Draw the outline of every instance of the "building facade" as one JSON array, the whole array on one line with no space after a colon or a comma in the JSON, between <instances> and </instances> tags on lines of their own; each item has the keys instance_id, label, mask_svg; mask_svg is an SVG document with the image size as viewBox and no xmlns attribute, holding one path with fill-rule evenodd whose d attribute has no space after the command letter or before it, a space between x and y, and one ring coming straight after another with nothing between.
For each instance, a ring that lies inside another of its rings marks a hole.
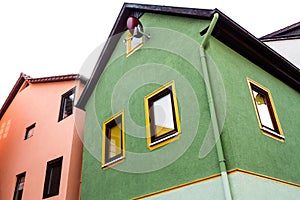
<instances>
[{"instance_id":1,"label":"building facade","mask_svg":"<svg viewBox=\"0 0 300 200\"><path fill-rule=\"evenodd\" d=\"M300 138L298 133L300 129L299 117L300 87L299 81L300 73L297 68L245 30L217 9L211 10L125 3L122 8L98 61L91 78L88 82L76 106L86 111L84 134L81 200L115 199L282 199L297 199L300 195L300 160L298 159Z\"/></svg>"},{"instance_id":2,"label":"building facade","mask_svg":"<svg viewBox=\"0 0 300 200\"><path fill-rule=\"evenodd\" d=\"M73 109L74 101L82 89L82 87L79 83L79 76L75 74L38 78L32 78L22 73L19 78L1 109L0 150L0 199L28 200L39 199L68 199L70 200L79 199L81 172L82 150L82 145L80 133L80 123L75 124L75 115L80 120L80 115L76 109Z\"/></svg>"}]
</instances>

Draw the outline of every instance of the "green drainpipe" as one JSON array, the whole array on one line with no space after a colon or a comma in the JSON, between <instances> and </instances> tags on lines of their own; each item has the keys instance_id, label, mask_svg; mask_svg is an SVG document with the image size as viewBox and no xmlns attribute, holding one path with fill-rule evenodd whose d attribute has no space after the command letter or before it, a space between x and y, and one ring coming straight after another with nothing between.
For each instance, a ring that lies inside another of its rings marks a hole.
<instances>
[{"instance_id":1,"label":"green drainpipe","mask_svg":"<svg viewBox=\"0 0 300 200\"><path fill-rule=\"evenodd\" d=\"M218 13L215 13L212 20L210 24L207 32L200 46L200 52L201 62L203 70L203 74L206 86L206 90L207 94L211 117L213 132L216 139L217 139L216 144L217 153L219 161L219 166L220 168L224 191L226 200L232 200L231 192L226 167L222 144L220 136L220 131L218 125L218 119L216 115L216 112L214 102L215 104L214 99L211 88L211 83L210 78L208 72L208 65L206 59L206 55L205 50L207 46L210 37L215 25L217 22L219 16Z\"/></svg>"}]
</instances>

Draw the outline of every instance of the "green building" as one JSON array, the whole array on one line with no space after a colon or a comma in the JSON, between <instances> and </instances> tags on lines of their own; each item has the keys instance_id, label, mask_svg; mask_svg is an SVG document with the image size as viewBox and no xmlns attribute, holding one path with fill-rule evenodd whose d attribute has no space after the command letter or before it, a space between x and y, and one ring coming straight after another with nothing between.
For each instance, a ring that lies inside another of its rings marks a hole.
<instances>
[{"instance_id":1,"label":"green building","mask_svg":"<svg viewBox=\"0 0 300 200\"><path fill-rule=\"evenodd\" d=\"M81 200L118 199L226 199L300 199L300 72L296 67L252 35L217 9L212 10L125 3L122 8L92 74L76 107L86 110L84 134L84 144L81 195Z\"/></svg>"}]
</instances>

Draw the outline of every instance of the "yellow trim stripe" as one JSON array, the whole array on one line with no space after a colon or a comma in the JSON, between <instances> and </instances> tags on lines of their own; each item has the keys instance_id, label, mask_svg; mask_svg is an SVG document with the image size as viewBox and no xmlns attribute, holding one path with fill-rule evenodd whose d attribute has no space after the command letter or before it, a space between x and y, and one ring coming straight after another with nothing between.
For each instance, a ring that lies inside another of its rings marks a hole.
<instances>
[{"instance_id":1,"label":"yellow trim stripe","mask_svg":"<svg viewBox=\"0 0 300 200\"><path fill-rule=\"evenodd\" d=\"M221 174L216 174L211 176L210 176L196 180L182 184L168 188L158 191L144 195L139 197L133 198L130 200L139 200L157 195L172 191L178 189L195 184L211 180L217 178L221 177ZM228 174L241 173L257 177L265 179L287 185L292 186L298 188L300 188L300 184L298 184L290 182L272 177L245 170L239 168L235 168L235 169L230 170L229 169Z\"/></svg>"},{"instance_id":2,"label":"yellow trim stripe","mask_svg":"<svg viewBox=\"0 0 300 200\"><path fill-rule=\"evenodd\" d=\"M151 193L138 197L131 199L132 200L139 200L153 196L164 193L174 190L178 189L195 184L202 182L211 180L217 178L221 177L221 174L218 174L210 176L200 179L196 180L182 184L168 188L158 191Z\"/></svg>"},{"instance_id":3,"label":"yellow trim stripe","mask_svg":"<svg viewBox=\"0 0 300 200\"><path fill-rule=\"evenodd\" d=\"M272 181L284 184L291 186L293 186L299 188L300 188L300 184L298 184L287 181L272 177L266 175L260 174L253 172L237 168L236 169L230 170L228 172L229 175L234 173L238 173L237 172L246 174L262 178Z\"/></svg>"}]
</instances>

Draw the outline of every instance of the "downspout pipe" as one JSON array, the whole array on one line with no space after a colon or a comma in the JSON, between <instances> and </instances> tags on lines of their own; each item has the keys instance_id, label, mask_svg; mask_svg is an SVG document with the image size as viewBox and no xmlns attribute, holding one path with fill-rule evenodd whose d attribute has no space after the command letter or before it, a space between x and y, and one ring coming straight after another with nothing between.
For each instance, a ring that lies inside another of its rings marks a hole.
<instances>
[{"instance_id":1,"label":"downspout pipe","mask_svg":"<svg viewBox=\"0 0 300 200\"><path fill-rule=\"evenodd\" d=\"M219 127L218 124L218 119L216 113L214 97L212 91L211 86L211 82L208 71L208 65L207 63L205 50L207 47L208 42L212 32L216 24L219 17L219 13L215 13L207 31L200 45L200 56L202 67L204 80L205 80L206 87L206 91L208 99L209 106L211 118L212 127L213 131L216 141L216 148L219 161L219 164L223 186L225 197L226 200L232 200L232 198L229 181L225 162L225 158L223 150Z\"/></svg>"}]
</instances>

